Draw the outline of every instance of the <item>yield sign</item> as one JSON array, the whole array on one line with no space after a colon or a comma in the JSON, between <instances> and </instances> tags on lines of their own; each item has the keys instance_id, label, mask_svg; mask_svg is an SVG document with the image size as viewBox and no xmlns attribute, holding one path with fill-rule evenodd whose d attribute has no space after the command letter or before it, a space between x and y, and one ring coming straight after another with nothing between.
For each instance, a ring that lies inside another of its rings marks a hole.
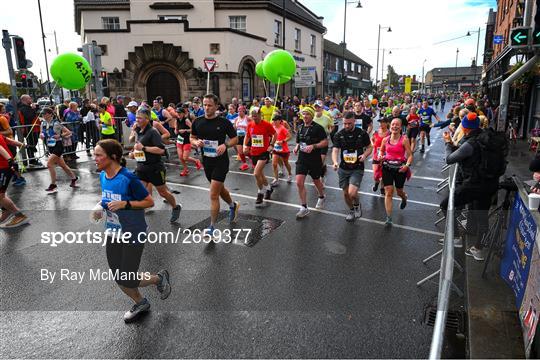
<instances>
[{"instance_id":1,"label":"yield sign","mask_svg":"<svg viewBox=\"0 0 540 360\"><path fill-rule=\"evenodd\" d=\"M211 58L205 58L204 60L204 64L205 68L208 72L212 72L214 69L217 62L215 59Z\"/></svg>"}]
</instances>

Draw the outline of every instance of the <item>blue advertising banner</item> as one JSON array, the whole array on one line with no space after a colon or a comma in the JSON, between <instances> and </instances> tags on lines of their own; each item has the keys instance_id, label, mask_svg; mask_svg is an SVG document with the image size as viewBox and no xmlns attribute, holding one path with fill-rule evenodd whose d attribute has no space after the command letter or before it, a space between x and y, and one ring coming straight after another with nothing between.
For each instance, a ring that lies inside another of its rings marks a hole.
<instances>
[{"instance_id":1,"label":"blue advertising banner","mask_svg":"<svg viewBox=\"0 0 540 360\"><path fill-rule=\"evenodd\" d=\"M516 193L511 215L510 222L508 227L504 253L501 261L500 274L503 279L512 289L516 297L516 304L518 309L520 309L527 285L528 276L532 259L532 253L536 235L537 227L535 222L528 208L521 199L519 193Z\"/></svg>"},{"instance_id":2,"label":"blue advertising banner","mask_svg":"<svg viewBox=\"0 0 540 360\"><path fill-rule=\"evenodd\" d=\"M493 39L493 43L496 44L502 44L503 42L503 35L494 35Z\"/></svg>"}]
</instances>

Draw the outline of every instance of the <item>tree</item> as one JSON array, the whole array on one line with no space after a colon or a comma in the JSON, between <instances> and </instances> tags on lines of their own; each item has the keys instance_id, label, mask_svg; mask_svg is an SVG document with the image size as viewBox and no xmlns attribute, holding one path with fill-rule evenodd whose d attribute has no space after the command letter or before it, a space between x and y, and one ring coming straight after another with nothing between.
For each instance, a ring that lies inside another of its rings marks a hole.
<instances>
[{"instance_id":1,"label":"tree","mask_svg":"<svg viewBox=\"0 0 540 360\"><path fill-rule=\"evenodd\" d=\"M388 82L392 88L397 88L399 79L399 75L395 72L394 68L390 65L388 65L387 73L388 79L387 77Z\"/></svg>"},{"instance_id":2,"label":"tree","mask_svg":"<svg viewBox=\"0 0 540 360\"><path fill-rule=\"evenodd\" d=\"M4 97L6 98L11 95L11 87L8 83L0 82L0 97Z\"/></svg>"}]
</instances>

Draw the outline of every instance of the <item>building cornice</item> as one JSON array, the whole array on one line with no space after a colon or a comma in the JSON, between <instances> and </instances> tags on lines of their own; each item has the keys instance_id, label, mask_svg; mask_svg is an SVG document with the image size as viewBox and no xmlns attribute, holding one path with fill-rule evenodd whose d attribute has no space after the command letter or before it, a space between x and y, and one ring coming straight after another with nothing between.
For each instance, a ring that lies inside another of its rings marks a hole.
<instances>
[{"instance_id":1,"label":"building cornice","mask_svg":"<svg viewBox=\"0 0 540 360\"><path fill-rule=\"evenodd\" d=\"M150 3L149 7L154 10L159 9L193 9L194 7L191 3L187 2L155 2L151 4Z\"/></svg>"},{"instance_id":2,"label":"building cornice","mask_svg":"<svg viewBox=\"0 0 540 360\"><path fill-rule=\"evenodd\" d=\"M107 12L105 11L122 10L130 10L130 3L115 3L112 0L111 3L105 5L101 4L92 3L76 2L74 7L75 15L75 30L80 36L81 32L81 11L102 11Z\"/></svg>"}]
</instances>

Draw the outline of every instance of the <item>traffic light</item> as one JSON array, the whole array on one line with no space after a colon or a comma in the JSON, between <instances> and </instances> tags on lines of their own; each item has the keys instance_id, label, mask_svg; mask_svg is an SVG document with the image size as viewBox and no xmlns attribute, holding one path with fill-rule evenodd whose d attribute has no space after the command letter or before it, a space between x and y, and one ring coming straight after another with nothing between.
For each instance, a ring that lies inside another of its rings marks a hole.
<instances>
[{"instance_id":1,"label":"traffic light","mask_svg":"<svg viewBox=\"0 0 540 360\"><path fill-rule=\"evenodd\" d=\"M15 36L17 37L13 37L13 42L15 55L16 63L18 69L26 69L27 67L27 61L26 56L24 39L21 37Z\"/></svg>"},{"instance_id":2,"label":"traffic light","mask_svg":"<svg viewBox=\"0 0 540 360\"><path fill-rule=\"evenodd\" d=\"M535 26L534 26L533 30L532 39L532 43L534 47L540 47L540 5L537 1L537 6L536 13L534 19Z\"/></svg>"},{"instance_id":3,"label":"traffic light","mask_svg":"<svg viewBox=\"0 0 540 360\"><path fill-rule=\"evenodd\" d=\"M102 86L103 88L107 88L108 87L108 83L107 72L105 71L101 71L100 76L102 80Z\"/></svg>"},{"instance_id":4,"label":"traffic light","mask_svg":"<svg viewBox=\"0 0 540 360\"><path fill-rule=\"evenodd\" d=\"M21 84L23 88L27 88L28 86L28 81L27 76L26 74L22 74L21 77Z\"/></svg>"}]
</instances>

